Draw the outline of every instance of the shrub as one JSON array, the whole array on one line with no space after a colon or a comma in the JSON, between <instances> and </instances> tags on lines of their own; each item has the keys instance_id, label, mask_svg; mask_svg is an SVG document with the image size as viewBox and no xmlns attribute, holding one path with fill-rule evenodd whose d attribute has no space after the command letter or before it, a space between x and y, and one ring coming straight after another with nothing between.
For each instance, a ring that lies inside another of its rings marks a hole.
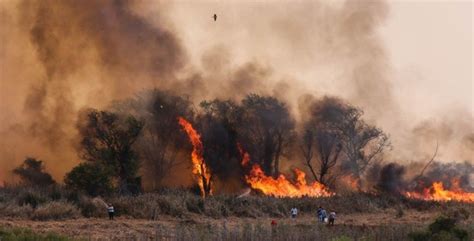
<instances>
[{"instance_id":1,"label":"shrub","mask_svg":"<svg viewBox=\"0 0 474 241\"><path fill-rule=\"evenodd\" d=\"M103 195L109 194L113 190L110 178L110 175L107 170L98 164L86 163L82 163L77 166L73 168L70 172L66 174L64 181L67 188L78 191L82 191L92 196Z\"/></svg>"},{"instance_id":2,"label":"shrub","mask_svg":"<svg viewBox=\"0 0 474 241\"><path fill-rule=\"evenodd\" d=\"M0 228L0 240L5 241L72 241L73 239L67 237L52 233L42 234L38 234L28 229L21 228L7 229L2 228L1 230Z\"/></svg>"},{"instance_id":3,"label":"shrub","mask_svg":"<svg viewBox=\"0 0 474 241\"><path fill-rule=\"evenodd\" d=\"M60 188L58 186L54 185L51 189L49 193L49 198L55 201L59 201L62 197L62 193Z\"/></svg>"},{"instance_id":4,"label":"shrub","mask_svg":"<svg viewBox=\"0 0 474 241\"><path fill-rule=\"evenodd\" d=\"M58 202L54 201L40 206L35 210L31 216L31 219L36 220L53 220L73 218L77 218L81 216L80 212L77 207L69 203L63 202Z\"/></svg>"},{"instance_id":5,"label":"shrub","mask_svg":"<svg viewBox=\"0 0 474 241\"><path fill-rule=\"evenodd\" d=\"M352 239L346 236L342 236L335 238L331 239L331 241L352 241Z\"/></svg>"},{"instance_id":6,"label":"shrub","mask_svg":"<svg viewBox=\"0 0 474 241\"><path fill-rule=\"evenodd\" d=\"M433 223L429 225L429 231L432 233L437 233L441 231L450 231L455 228L456 221L455 219L444 217L438 217Z\"/></svg>"},{"instance_id":7,"label":"shrub","mask_svg":"<svg viewBox=\"0 0 474 241\"><path fill-rule=\"evenodd\" d=\"M428 226L428 231L422 232L414 232L409 234L409 237L414 241L447 241L451 240L456 241L467 241L469 238L468 232L460 228L456 227L456 219L445 217L438 217L433 223Z\"/></svg>"},{"instance_id":8,"label":"shrub","mask_svg":"<svg viewBox=\"0 0 474 241\"><path fill-rule=\"evenodd\" d=\"M6 217L23 218L27 218L32 214L34 210L33 209L30 205L18 206L18 204L16 203L11 202L9 203L1 203L0 206L0 216Z\"/></svg>"},{"instance_id":9,"label":"shrub","mask_svg":"<svg viewBox=\"0 0 474 241\"><path fill-rule=\"evenodd\" d=\"M45 172L45 166L43 165L43 161L32 158L27 158L23 163L23 164L13 170L13 173L19 176L24 184L32 186L46 186L50 185L55 184L55 182L49 173Z\"/></svg>"},{"instance_id":10,"label":"shrub","mask_svg":"<svg viewBox=\"0 0 474 241\"><path fill-rule=\"evenodd\" d=\"M76 203L76 204L80 210L82 215L87 218L94 217L105 217L106 215L105 208L102 203L95 201L95 199L91 199L87 197L80 197Z\"/></svg>"},{"instance_id":11,"label":"shrub","mask_svg":"<svg viewBox=\"0 0 474 241\"><path fill-rule=\"evenodd\" d=\"M35 209L39 205L47 201L47 199L40 194L35 192L31 192L29 191L19 197L18 201L18 205L22 206L26 205L30 205L31 207Z\"/></svg>"}]
</instances>

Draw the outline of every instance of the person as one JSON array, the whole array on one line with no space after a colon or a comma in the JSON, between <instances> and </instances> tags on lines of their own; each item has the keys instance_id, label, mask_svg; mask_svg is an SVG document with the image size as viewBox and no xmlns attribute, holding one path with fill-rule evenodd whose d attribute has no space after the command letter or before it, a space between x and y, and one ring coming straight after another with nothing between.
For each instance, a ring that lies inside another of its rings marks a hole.
<instances>
[{"instance_id":1,"label":"person","mask_svg":"<svg viewBox=\"0 0 474 241\"><path fill-rule=\"evenodd\" d=\"M328 225L334 225L334 222L336 217L336 213L333 211L334 212L330 212L329 216L329 220Z\"/></svg>"},{"instance_id":2,"label":"person","mask_svg":"<svg viewBox=\"0 0 474 241\"><path fill-rule=\"evenodd\" d=\"M114 218L114 208L112 204L108 204L107 209L109 217L109 220L113 220Z\"/></svg>"},{"instance_id":3,"label":"person","mask_svg":"<svg viewBox=\"0 0 474 241\"><path fill-rule=\"evenodd\" d=\"M319 208L317 210L317 216L320 222L324 221L322 219L321 213L322 209L322 208L320 205Z\"/></svg>"},{"instance_id":4,"label":"person","mask_svg":"<svg viewBox=\"0 0 474 241\"><path fill-rule=\"evenodd\" d=\"M321 212L321 221L323 222L327 222L327 213L325 209L322 209Z\"/></svg>"},{"instance_id":5,"label":"person","mask_svg":"<svg viewBox=\"0 0 474 241\"><path fill-rule=\"evenodd\" d=\"M298 211L296 207L293 207L290 212L291 214L291 218L294 218L292 219L296 218Z\"/></svg>"}]
</instances>

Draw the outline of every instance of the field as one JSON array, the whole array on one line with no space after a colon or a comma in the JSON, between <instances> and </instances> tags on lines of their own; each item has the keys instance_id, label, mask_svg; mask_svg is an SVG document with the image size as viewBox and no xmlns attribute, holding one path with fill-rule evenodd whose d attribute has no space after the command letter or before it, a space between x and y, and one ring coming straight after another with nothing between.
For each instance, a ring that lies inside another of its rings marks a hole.
<instances>
[{"instance_id":1,"label":"field","mask_svg":"<svg viewBox=\"0 0 474 241\"><path fill-rule=\"evenodd\" d=\"M0 227L5 230L14 230L18 228L25 228L35 233L45 234L53 233L80 240L409 240L409 233L424 230L439 216L446 216L458 220L458 226L468 231L471 238L474 234L474 205L454 202L439 203L413 200L399 197L358 193L353 193L327 198L275 198L255 195L242 198L229 195L218 195L204 200L187 190L164 190L158 193L150 193L132 197L110 197L105 199L116 207L118 217L113 221L107 220L105 208L101 199L68 192L59 188L40 191L26 188L4 188L0 193ZM336 226L329 226L316 222L315 211L319 205L337 213ZM295 220L288 218L291 207L297 207L301 212ZM270 225L274 219L277 225Z\"/></svg>"}]
</instances>

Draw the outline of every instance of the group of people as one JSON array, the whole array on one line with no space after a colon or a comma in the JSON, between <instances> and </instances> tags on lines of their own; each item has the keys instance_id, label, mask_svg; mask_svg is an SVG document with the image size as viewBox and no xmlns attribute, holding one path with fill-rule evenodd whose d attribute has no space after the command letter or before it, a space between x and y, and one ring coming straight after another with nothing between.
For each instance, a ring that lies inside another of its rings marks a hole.
<instances>
[{"instance_id":1,"label":"group of people","mask_svg":"<svg viewBox=\"0 0 474 241\"><path fill-rule=\"evenodd\" d=\"M330 215L328 215L326 210L320 206L319 207L317 211L317 216L319 221L322 222L327 223L330 225L334 225L335 220L336 216L336 213L333 211L328 214Z\"/></svg>"},{"instance_id":2,"label":"group of people","mask_svg":"<svg viewBox=\"0 0 474 241\"><path fill-rule=\"evenodd\" d=\"M336 214L334 211L330 212L329 215L328 215L326 210L320 206L317 210L317 215L318 221L325 223L328 223L328 225L334 225ZM115 212L114 208L112 204L107 204L106 206L110 221L111 220L113 220ZM297 217L298 213L298 208L294 207L290 210L291 218L294 219ZM276 222L272 220L272 225L276 224Z\"/></svg>"},{"instance_id":3,"label":"group of people","mask_svg":"<svg viewBox=\"0 0 474 241\"><path fill-rule=\"evenodd\" d=\"M319 222L328 223L328 225L334 225L334 224L336 217L336 213L333 211L328 214L326 210L320 206L319 207L317 210L317 217ZM290 210L291 218L294 219L297 217L298 213L298 209L295 207L294 207Z\"/></svg>"}]
</instances>

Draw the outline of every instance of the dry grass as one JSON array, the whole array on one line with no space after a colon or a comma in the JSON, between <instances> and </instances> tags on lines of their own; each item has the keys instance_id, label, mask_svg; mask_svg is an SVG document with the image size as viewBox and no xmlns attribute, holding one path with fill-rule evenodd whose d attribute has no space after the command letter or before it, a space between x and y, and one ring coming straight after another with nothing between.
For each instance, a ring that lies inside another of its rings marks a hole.
<instances>
[{"instance_id":1,"label":"dry grass","mask_svg":"<svg viewBox=\"0 0 474 241\"><path fill-rule=\"evenodd\" d=\"M81 217L81 213L79 209L74 205L69 203L52 201L39 206L39 207L32 212L30 218L33 220L54 220L73 219Z\"/></svg>"},{"instance_id":2,"label":"dry grass","mask_svg":"<svg viewBox=\"0 0 474 241\"><path fill-rule=\"evenodd\" d=\"M388 196L380 196L364 193L350 193L343 196L336 196L328 198L277 198L262 196L249 196L242 198L230 195L219 195L203 199L186 189L171 189L155 193L148 193L137 196L121 196L104 198L107 203L111 203L115 206L117 216L154 220L167 216L178 218L187 218L197 215L217 219L230 217L251 218L263 218L267 217L278 218L287 217L289 210L293 207L297 207L303 215L314 216L318 206L322 206L329 210L335 210L339 215L380 213L390 209L398 210L393 218L402 218L409 210L439 212L443 211L448 215L456 215L460 217L470 213L474 213L474 205L453 202L445 203L428 202L408 199L402 197ZM84 217L106 217L106 211L103 203L90 197L56 187L47 189L16 188L10 187L0 189L0 217L9 217L39 220L66 219Z\"/></svg>"},{"instance_id":3,"label":"dry grass","mask_svg":"<svg viewBox=\"0 0 474 241\"><path fill-rule=\"evenodd\" d=\"M320 240L395 240L399 241L408 240L408 234L414 231L424 231L436 219L437 215L430 212L418 212L409 214L405 217L393 222L394 213L379 213L342 216L333 227L316 222L313 217L305 216L292 220L288 218L275 218L278 223L275 227L270 224L274 218L239 218L234 217L217 219L210 218L200 215L196 215L186 218L161 217L157 220L150 220L122 218L112 221L105 219L84 219L57 221L46 221L40 222L25 220L0 221L0 226L26 227L37 232L52 232L62 234L67 236L82 237L88 240L209 240ZM466 229L471 227L470 234L474 235L474 227L472 223L462 222L462 228ZM359 223L357 219L364 220Z\"/></svg>"}]
</instances>

